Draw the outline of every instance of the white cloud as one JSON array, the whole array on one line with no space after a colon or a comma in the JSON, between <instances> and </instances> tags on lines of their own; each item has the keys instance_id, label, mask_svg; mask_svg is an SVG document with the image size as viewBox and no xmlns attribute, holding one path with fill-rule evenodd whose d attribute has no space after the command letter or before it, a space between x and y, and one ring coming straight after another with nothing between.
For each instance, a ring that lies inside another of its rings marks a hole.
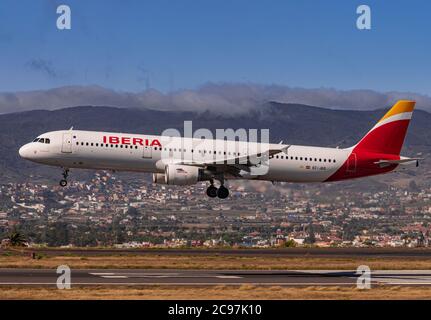
<instances>
[{"instance_id":1,"label":"white cloud","mask_svg":"<svg viewBox=\"0 0 431 320\"><path fill-rule=\"evenodd\" d=\"M329 108L361 110L371 110L391 106L397 99L413 99L417 101L417 107L431 112L431 97L417 93L388 92L382 93L370 90L349 90L345 91L327 88L307 89L276 85L265 85L242 83L208 83L195 90L180 90L167 94L151 89L141 92L128 92L116 91L96 86L72 86L43 90L20 92L10 92L0 93L0 112L5 113L36 109L46 109L50 110L73 106L84 106L89 105L155 109L160 110L193 111L201 112L210 110L216 113L241 113L260 107L268 101L274 101L286 103L298 103Z\"/></svg>"}]
</instances>

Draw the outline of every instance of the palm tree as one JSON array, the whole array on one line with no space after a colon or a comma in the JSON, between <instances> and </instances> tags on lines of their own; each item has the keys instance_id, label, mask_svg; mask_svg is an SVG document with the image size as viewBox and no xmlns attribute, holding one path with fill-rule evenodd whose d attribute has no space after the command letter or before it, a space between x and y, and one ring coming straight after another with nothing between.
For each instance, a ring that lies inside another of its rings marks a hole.
<instances>
[{"instance_id":1,"label":"palm tree","mask_svg":"<svg viewBox=\"0 0 431 320\"><path fill-rule=\"evenodd\" d=\"M8 238L10 245L16 247L20 247L25 246L26 240L24 236L24 235L19 232L15 231L13 231L8 237Z\"/></svg>"}]
</instances>

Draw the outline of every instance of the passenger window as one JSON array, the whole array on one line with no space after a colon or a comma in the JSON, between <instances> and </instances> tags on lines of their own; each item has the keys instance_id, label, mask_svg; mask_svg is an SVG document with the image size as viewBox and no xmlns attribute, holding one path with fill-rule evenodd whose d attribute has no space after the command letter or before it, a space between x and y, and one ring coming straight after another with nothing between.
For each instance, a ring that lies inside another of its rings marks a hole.
<instances>
[{"instance_id":1,"label":"passenger window","mask_svg":"<svg viewBox=\"0 0 431 320\"><path fill-rule=\"evenodd\" d=\"M295 157L295 160L298 160L298 157Z\"/></svg>"},{"instance_id":2,"label":"passenger window","mask_svg":"<svg viewBox=\"0 0 431 320\"><path fill-rule=\"evenodd\" d=\"M333 162L334 163L337 161L334 159Z\"/></svg>"},{"instance_id":3,"label":"passenger window","mask_svg":"<svg viewBox=\"0 0 431 320\"><path fill-rule=\"evenodd\" d=\"M307 157L303 160L307 161Z\"/></svg>"},{"instance_id":4,"label":"passenger window","mask_svg":"<svg viewBox=\"0 0 431 320\"><path fill-rule=\"evenodd\" d=\"M301 162L303 159L301 156L300 158Z\"/></svg>"},{"instance_id":5,"label":"passenger window","mask_svg":"<svg viewBox=\"0 0 431 320\"><path fill-rule=\"evenodd\" d=\"M95 144L91 143L91 147L92 146Z\"/></svg>"}]
</instances>

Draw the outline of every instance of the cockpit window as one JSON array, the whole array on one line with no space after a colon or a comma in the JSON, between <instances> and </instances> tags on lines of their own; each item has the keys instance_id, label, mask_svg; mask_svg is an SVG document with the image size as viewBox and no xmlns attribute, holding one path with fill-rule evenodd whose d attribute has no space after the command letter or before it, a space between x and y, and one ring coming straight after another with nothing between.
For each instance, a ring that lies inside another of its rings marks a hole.
<instances>
[{"instance_id":1,"label":"cockpit window","mask_svg":"<svg viewBox=\"0 0 431 320\"><path fill-rule=\"evenodd\" d=\"M40 138L38 142L40 143L44 143L45 141L45 139L44 138Z\"/></svg>"},{"instance_id":2,"label":"cockpit window","mask_svg":"<svg viewBox=\"0 0 431 320\"><path fill-rule=\"evenodd\" d=\"M50 144L50 139L46 138L45 139L45 144Z\"/></svg>"},{"instance_id":3,"label":"cockpit window","mask_svg":"<svg viewBox=\"0 0 431 320\"><path fill-rule=\"evenodd\" d=\"M36 142L40 139L38 138L37 138L32 141L35 142Z\"/></svg>"}]
</instances>

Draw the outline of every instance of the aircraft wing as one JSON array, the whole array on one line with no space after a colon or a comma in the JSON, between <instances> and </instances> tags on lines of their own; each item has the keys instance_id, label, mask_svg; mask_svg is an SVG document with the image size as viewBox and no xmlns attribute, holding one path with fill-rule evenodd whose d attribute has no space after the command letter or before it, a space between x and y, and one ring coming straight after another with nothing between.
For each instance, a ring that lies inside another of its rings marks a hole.
<instances>
[{"instance_id":1,"label":"aircraft wing","mask_svg":"<svg viewBox=\"0 0 431 320\"><path fill-rule=\"evenodd\" d=\"M176 164L189 165L193 166L197 166L205 168L216 173L228 173L233 175L237 177L241 177L245 174L250 173L251 169L256 166L256 163L251 163L250 158L261 158L261 163L272 156L279 153L286 153L290 145L284 145L279 148L271 148L266 151L259 153L223 159L219 159L199 161L191 160L182 161L174 162Z\"/></svg>"}]
</instances>

